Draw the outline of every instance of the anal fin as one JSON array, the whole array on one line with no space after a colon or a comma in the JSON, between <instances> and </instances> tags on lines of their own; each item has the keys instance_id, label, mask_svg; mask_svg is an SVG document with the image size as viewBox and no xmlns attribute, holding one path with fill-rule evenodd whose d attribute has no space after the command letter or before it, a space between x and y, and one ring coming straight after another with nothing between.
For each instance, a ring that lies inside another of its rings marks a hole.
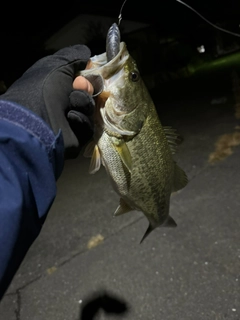
<instances>
[{"instance_id":1,"label":"anal fin","mask_svg":"<svg viewBox=\"0 0 240 320\"><path fill-rule=\"evenodd\" d=\"M114 213L114 216L118 216L124 214L133 210L121 197L120 199L120 203L118 207Z\"/></svg>"}]
</instances>

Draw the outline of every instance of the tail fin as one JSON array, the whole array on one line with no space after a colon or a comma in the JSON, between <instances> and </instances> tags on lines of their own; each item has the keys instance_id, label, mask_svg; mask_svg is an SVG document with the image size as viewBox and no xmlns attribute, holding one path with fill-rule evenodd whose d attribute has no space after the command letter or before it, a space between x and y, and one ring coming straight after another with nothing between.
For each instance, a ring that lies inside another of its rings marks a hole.
<instances>
[{"instance_id":1,"label":"tail fin","mask_svg":"<svg viewBox=\"0 0 240 320\"><path fill-rule=\"evenodd\" d=\"M177 224L174 219L170 216L168 216L168 217L160 227L171 227L169 228L177 227Z\"/></svg>"},{"instance_id":2,"label":"tail fin","mask_svg":"<svg viewBox=\"0 0 240 320\"><path fill-rule=\"evenodd\" d=\"M150 223L143 237L140 242L140 245L143 241L155 228L151 226L151 225Z\"/></svg>"}]
</instances>

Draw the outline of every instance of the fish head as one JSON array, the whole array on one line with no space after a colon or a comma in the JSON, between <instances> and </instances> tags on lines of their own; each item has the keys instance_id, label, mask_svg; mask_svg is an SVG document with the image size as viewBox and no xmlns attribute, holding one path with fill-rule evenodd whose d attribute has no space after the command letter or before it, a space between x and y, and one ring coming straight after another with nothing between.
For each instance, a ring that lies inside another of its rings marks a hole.
<instances>
[{"instance_id":1,"label":"fish head","mask_svg":"<svg viewBox=\"0 0 240 320\"><path fill-rule=\"evenodd\" d=\"M105 90L111 92L110 98L107 107L115 108L113 109L120 114L126 114L131 112L138 107L142 90L143 82L140 75L137 65L135 61L129 53L126 47L126 44L122 42L120 45L120 50L117 56L111 61L109 63L112 67L109 68L109 72L110 71L105 80Z\"/></svg>"},{"instance_id":2,"label":"fish head","mask_svg":"<svg viewBox=\"0 0 240 320\"><path fill-rule=\"evenodd\" d=\"M126 135L136 134L140 129L148 110L148 105L144 102L148 100L148 95L149 96L144 83L140 75L136 62L129 53L125 43L121 41L119 53L112 59L108 63L106 53L99 55L97 55L91 58L90 68L81 72L82 75L87 77L90 74L97 74L102 76L104 84L104 88L103 91L98 98L105 102L101 106L102 117L106 125L110 131L114 131L119 134ZM116 130L116 128L112 129L116 124L123 129ZM138 120L140 121L136 121L136 115Z\"/></svg>"}]
</instances>

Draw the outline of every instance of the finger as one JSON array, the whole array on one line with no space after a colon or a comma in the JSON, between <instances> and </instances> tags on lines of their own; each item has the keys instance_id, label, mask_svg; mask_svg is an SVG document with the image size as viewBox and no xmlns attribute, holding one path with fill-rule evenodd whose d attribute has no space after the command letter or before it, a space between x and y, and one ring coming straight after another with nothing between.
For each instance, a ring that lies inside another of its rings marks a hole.
<instances>
[{"instance_id":1,"label":"finger","mask_svg":"<svg viewBox=\"0 0 240 320\"><path fill-rule=\"evenodd\" d=\"M89 117L82 113L74 110L70 110L72 111L69 111L67 115L68 119L75 122L82 123L82 124L84 123L88 125L90 129L91 128L92 130L92 125L90 120Z\"/></svg>"},{"instance_id":2,"label":"finger","mask_svg":"<svg viewBox=\"0 0 240 320\"><path fill-rule=\"evenodd\" d=\"M88 116L92 115L94 111L95 102L91 95L90 95L85 91L79 90L76 90L72 91L69 97L70 103L70 109L72 110L76 110L83 113Z\"/></svg>"},{"instance_id":3,"label":"finger","mask_svg":"<svg viewBox=\"0 0 240 320\"><path fill-rule=\"evenodd\" d=\"M88 94L93 95L94 89L92 85L86 78L82 76L78 76L78 78L77 76L73 82L73 89L78 90L82 90L87 92Z\"/></svg>"}]
</instances>

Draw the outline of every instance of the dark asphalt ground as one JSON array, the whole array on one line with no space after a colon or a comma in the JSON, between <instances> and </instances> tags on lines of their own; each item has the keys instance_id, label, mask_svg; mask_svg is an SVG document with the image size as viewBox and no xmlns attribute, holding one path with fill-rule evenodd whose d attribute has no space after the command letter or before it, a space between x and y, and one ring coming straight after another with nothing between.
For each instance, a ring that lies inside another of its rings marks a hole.
<instances>
[{"instance_id":1,"label":"dark asphalt ground","mask_svg":"<svg viewBox=\"0 0 240 320\"><path fill-rule=\"evenodd\" d=\"M115 319L136 320L240 320L240 314L240 169L240 131L237 127L240 123L235 115L238 99L236 93L239 88L239 104L240 102L240 88L236 82L238 69L231 68L204 76L198 79L182 80L170 85L162 85L154 97L163 125L171 125L179 132L183 139L175 156L178 163L186 172L189 178L189 184L182 190L172 195L170 211L178 225L176 229L158 228L140 245L139 243L147 227L147 221L142 213L134 212L113 219L112 215L118 204L118 197L113 191L103 168L93 176L88 174L89 160L80 155L77 159L66 162L65 169L58 183L58 195L39 237L31 248L0 305L0 320L111 320ZM215 143L227 133L224 149L232 150L232 154L213 164L209 163L209 157L216 149ZM227 144L234 137L235 148ZM233 84L233 72L235 72L235 84Z\"/></svg>"}]
</instances>

